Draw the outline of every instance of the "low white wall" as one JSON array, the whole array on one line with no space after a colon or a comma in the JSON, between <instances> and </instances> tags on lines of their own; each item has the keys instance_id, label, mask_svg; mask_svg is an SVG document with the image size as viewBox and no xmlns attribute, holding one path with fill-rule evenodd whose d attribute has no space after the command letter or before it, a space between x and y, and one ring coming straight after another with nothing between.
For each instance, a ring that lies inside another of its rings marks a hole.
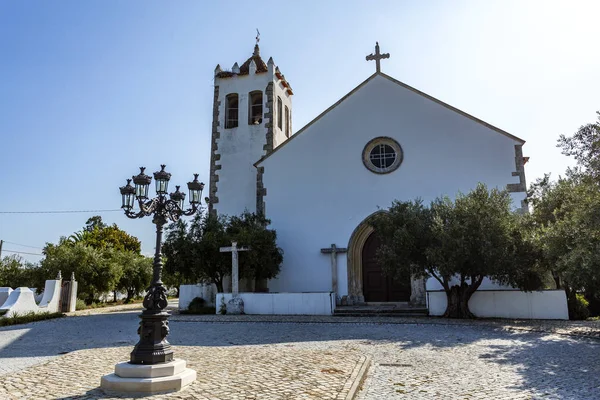
<instances>
[{"instance_id":1,"label":"low white wall","mask_svg":"<svg viewBox=\"0 0 600 400\"><path fill-rule=\"evenodd\" d=\"M35 301L39 304L43 298L43 291L40 292L36 289L38 288L30 288L34 294Z\"/></svg>"},{"instance_id":2,"label":"low white wall","mask_svg":"<svg viewBox=\"0 0 600 400\"><path fill-rule=\"evenodd\" d=\"M284 315L332 315L336 306L335 292L313 292L311 293L240 293L239 296L244 302L244 310L245 314ZM217 309L216 312L219 313L221 304L226 304L232 297L232 293L217 293L216 298Z\"/></svg>"},{"instance_id":3,"label":"low white wall","mask_svg":"<svg viewBox=\"0 0 600 400\"><path fill-rule=\"evenodd\" d=\"M13 291L12 288L6 287L0 287L0 307L2 307L4 303L8 298L11 292Z\"/></svg>"},{"instance_id":4,"label":"low white wall","mask_svg":"<svg viewBox=\"0 0 600 400\"><path fill-rule=\"evenodd\" d=\"M180 285L179 294L179 310L187 310L191 301L196 297L202 297L205 301L205 305L209 307L214 307L215 305L216 291L217 293L216 285L212 284L198 284L194 285Z\"/></svg>"},{"instance_id":5,"label":"low white wall","mask_svg":"<svg viewBox=\"0 0 600 400\"><path fill-rule=\"evenodd\" d=\"M37 313L40 312L35 300L33 291L26 287L21 287L12 291L9 296L0 309L1 310L8 310L4 317L10 317L17 313L21 315L31 312Z\"/></svg>"},{"instance_id":6,"label":"low white wall","mask_svg":"<svg viewBox=\"0 0 600 400\"><path fill-rule=\"evenodd\" d=\"M555 319L568 320L568 312L566 296L564 290L549 290L537 292L526 292L515 290L477 290L469 301L469 307L472 313L478 317L491 318L545 319ZM435 316L443 315L447 305L447 298L444 291L427 291L429 314Z\"/></svg>"},{"instance_id":7,"label":"low white wall","mask_svg":"<svg viewBox=\"0 0 600 400\"><path fill-rule=\"evenodd\" d=\"M55 313L59 311L59 306L62 284L62 280L46 280L42 299L39 304L40 312L44 312Z\"/></svg>"}]
</instances>

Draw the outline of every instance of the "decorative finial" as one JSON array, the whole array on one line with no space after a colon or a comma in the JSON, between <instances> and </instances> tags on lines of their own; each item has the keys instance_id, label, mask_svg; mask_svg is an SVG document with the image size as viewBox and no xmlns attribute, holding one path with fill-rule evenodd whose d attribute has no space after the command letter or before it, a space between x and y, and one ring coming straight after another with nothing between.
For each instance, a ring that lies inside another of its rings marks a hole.
<instances>
[{"instance_id":1,"label":"decorative finial","mask_svg":"<svg viewBox=\"0 0 600 400\"><path fill-rule=\"evenodd\" d=\"M57 276L56 275L56 280L62 280L61 270L59 270Z\"/></svg>"},{"instance_id":2,"label":"decorative finial","mask_svg":"<svg viewBox=\"0 0 600 400\"><path fill-rule=\"evenodd\" d=\"M71 281L74 282L75 281L75 277L74 272L72 272L71 277Z\"/></svg>"},{"instance_id":3,"label":"decorative finial","mask_svg":"<svg viewBox=\"0 0 600 400\"><path fill-rule=\"evenodd\" d=\"M380 60L390 58L390 54L389 53L381 54L378 42L376 42L375 50L375 54L371 54L365 57L367 61L375 60L376 62L376 72L380 72Z\"/></svg>"},{"instance_id":4,"label":"decorative finial","mask_svg":"<svg viewBox=\"0 0 600 400\"><path fill-rule=\"evenodd\" d=\"M164 164L159 165L161 166L161 171L164 171L166 167L166 165Z\"/></svg>"},{"instance_id":5,"label":"decorative finial","mask_svg":"<svg viewBox=\"0 0 600 400\"><path fill-rule=\"evenodd\" d=\"M260 40L260 33L258 29L255 30L257 30L256 43L254 47L253 57L254 56L260 56L259 42Z\"/></svg>"}]
</instances>

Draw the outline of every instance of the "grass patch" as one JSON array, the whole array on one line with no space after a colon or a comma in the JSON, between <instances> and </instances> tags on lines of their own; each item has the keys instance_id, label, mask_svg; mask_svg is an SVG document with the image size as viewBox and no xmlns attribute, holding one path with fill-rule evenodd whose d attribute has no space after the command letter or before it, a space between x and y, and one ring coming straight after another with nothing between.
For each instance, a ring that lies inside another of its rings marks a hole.
<instances>
[{"instance_id":1,"label":"grass patch","mask_svg":"<svg viewBox=\"0 0 600 400\"><path fill-rule=\"evenodd\" d=\"M214 307L198 307L192 310L182 310L181 309L180 314L199 315L212 314L216 314L216 308Z\"/></svg>"},{"instance_id":2,"label":"grass patch","mask_svg":"<svg viewBox=\"0 0 600 400\"><path fill-rule=\"evenodd\" d=\"M60 312L54 313L44 312L46 313L38 313L30 312L25 314L13 313L13 316L0 318L0 327L7 326L22 324L44 320L64 317L66 315Z\"/></svg>"},{"instance_id":3,"label":"grass patch","mask_svg":"<svg viewBox=\"0 0 600 400\"><path fill-rule=\"evenodd\" d=\"M119 300L115 302L114 301L110 302L95 302L91 304L85 304L85 302L77 298L76 310L80 310L93 309L109 307L124 305L142 303L144 298L139 299L135 299L128 301L130 302L125 302L125 300Z\"/></svg>"}]
</instances>

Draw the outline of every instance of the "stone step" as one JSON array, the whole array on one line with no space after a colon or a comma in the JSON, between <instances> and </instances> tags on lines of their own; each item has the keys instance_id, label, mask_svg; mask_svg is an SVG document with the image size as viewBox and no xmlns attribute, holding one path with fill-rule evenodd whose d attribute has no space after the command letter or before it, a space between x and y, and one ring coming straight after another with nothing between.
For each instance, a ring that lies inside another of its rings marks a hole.
<instances>
[{"instance_id":1,"label":"stone step","mask_svg":"<svg viewBox=\"0 0 600 400\"><path fill-rule=\"evenodd\" d=\"M362 308L357 308L353 307L345 310L343 307L335 308L334 316L349 317L356 317L360 316L371 317L424 317L428 316L428 308L372 308L368 307Z\"/></svg>"}]
</instances>

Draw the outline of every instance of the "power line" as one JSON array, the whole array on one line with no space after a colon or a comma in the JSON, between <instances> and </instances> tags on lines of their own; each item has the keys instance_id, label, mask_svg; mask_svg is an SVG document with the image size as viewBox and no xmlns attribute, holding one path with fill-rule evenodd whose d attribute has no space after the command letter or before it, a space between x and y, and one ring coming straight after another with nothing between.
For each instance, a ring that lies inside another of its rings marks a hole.
<instances>
[{"instance_id":1,"label":"power line","mask_svg":"<svg viewBox=\"0 0 600 400\"><path fill-rule=\"evenodd\" d=\"M19 246L31 248L43 250L44 249L36 246L34 246L26 245L17 243L4 240L2 241L5 243L7 243Z\"/></svg>"},{"instance_id":2,"label":"power line","mask_svg":"<svg viewBox=\"0 0 600 400\"><path fill-rule=\"evenodd\" d=\"M122 212L122 209L108 209L106 210L75 210L43 211L0 211L0 214L55 214L76 213L89 213L112 212Z\"/></svg>"},{"instance_id":3,"label":"power line","mask_svg":"<svg viewBox=\"0 0 600 400\"><path fill-rule=\"evenodd\" d=\"M20 254L35 255L39 256L43 256L43 254L39 253L34 253L26 252L16 251L5 249L3 249L3 252L15 253Z\"/></svg>"}]
</instances>

